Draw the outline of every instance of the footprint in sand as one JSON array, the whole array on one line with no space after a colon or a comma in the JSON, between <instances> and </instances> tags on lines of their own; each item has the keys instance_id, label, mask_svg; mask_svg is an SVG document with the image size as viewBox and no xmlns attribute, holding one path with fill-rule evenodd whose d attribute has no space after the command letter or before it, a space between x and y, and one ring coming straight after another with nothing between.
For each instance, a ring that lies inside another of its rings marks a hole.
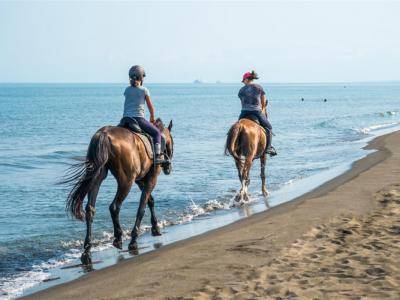
<instances>
[{"instance_id":1,"label":"footprint in sand","mask_svg":"<svg viewBox=\"0 0 400 300\"><path fill-rule=\"evenodd\" d=\"M374 276L379 277L387 275L387 273L384 269L377 267L373 268L371 268L366 270L366 273L371 276Z\"/></svg>"}]
</instances>

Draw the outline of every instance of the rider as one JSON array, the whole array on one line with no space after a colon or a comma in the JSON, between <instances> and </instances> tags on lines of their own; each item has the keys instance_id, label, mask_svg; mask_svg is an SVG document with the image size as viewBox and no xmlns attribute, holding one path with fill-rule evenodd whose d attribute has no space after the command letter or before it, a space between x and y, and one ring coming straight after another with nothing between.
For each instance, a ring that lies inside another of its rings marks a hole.
<instances>
[{"instance_id":1,"label":"rider","mask_svg":"<svg viewBox=\"0 0 400 300\"><path fill-rule=\"evenodd\" d=\"M267 143L266 153L273 157L278 154L272 145L271 147L272 137L272 127L270 123L267 118L266 107L268 102L266 98L265 93L263 89L260 85L253 83L253 80L258 79L258 74L254 71L250 72L246 72L243 76L242 82L245 85L239 90L238 97L240 98L242 106L241 115L240 113L239 120L246 117L253 116L257 118L261 126L265 129L268 136Z\"/></svg>"},{"instance_id":2,"label":"rider","mask_svg":"<svg viewBox=\"0 0 400 300\"><path fill-rule=\"evenodd\" d=\"M124 93L125 99L122 123L124 118L130 118L136 120L142 130L153 138L155 154L156 154L156 164L162 164L166 162L161 152L161 131L155 126L154 107L150 97L150 93L148 89L143 86L143 80L146 75L143 67L136 65L131 67L129 71L130 86L126 88ZM146 103L150 113L150 122L145 117L145 103Z\"/></svg>"}]
</instances>

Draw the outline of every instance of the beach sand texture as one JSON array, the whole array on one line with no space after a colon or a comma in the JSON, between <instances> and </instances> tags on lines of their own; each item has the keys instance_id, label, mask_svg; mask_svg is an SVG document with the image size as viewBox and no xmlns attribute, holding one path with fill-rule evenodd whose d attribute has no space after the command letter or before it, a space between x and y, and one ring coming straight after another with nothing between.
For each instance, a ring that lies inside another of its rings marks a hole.
<instances>
[{"instance_id":1,"label":"beach sand texture","mask_svg":"<svg viewBox=\"0 0 400 300\"><path fill-rule=\"evenodd\" d=\"M400 183L385 191L375 194L380 206L370 214L361 218L350 214L334 218L330 222L314 227L289 247L282 250L278 256L264 266L249 271L245 274L238 272L238 280L221 287L207 286L194 296L198 299L246 299L253 298L294 299L298 297L302 299L335 299L340 298L363 299L367 298L380 299L399 299L400 291ZM253 241L241 246L253 247L253 252L256 248L257 242Z\"/></svg>"},{"instance_id":2,"label":"beach sand texture","mask_svg":"<svg viewBox=\"0 0 400 300\"><path fill-rule=\"evenodd\" d=\"M93 299L245 299L340 299L385 298L400 299L400 278L399 274L400 262L400 131L374 139L368 147L380 150L356 162L348 172L324 184L317 189L297 199L208 233L173 244L105 269L91 273L77 280L42 291L28 297L35 299L69 299L83 297Z\"/></svg>"}]
</instances>

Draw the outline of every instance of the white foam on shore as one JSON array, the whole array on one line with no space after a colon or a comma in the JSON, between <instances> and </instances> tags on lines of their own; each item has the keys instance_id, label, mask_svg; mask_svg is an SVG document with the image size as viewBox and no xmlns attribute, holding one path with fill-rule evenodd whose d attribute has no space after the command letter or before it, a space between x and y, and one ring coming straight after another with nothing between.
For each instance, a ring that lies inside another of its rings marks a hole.
<instances>
[{"instance_id":1,"label":"white foam on shore","mask_svg":"<svg viewBox=\"0 0 400 300\"><path fill-rule=\"evenodd\" d=\"M378 124L370 126L357 129L356 130L356 131L364 134L368 134L372 131L382 129L388 128L396 126L400 124L399 122L392 122L390 123Z\"/></svg>"},{"instance_id":2,"label":"white foam on shore","mask_svg":"<svg viewBox=\"0 0 400 300\"><path fill-rule=\"evenodd\" d=\"M25 271L20 272L16 274L9 278L0 285L0 291L6 292L5 296L0 294L0 299L13 299L22 295L25 290L35 286L38 284L51 277L50 269L56 268L75 261L79 258L81 254L78 249L71 249L66 253L59 257L50 259L48 261L35 264L32 266L31 270Z\"/></svg>"}]
</instances>

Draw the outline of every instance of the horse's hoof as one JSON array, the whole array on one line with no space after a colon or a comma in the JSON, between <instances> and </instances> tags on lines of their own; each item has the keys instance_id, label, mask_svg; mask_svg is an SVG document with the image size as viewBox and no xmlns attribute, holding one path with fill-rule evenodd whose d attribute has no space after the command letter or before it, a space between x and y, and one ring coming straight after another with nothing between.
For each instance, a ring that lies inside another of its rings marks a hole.
<instances>
[{"instance_id":1,"label":"horse's hoof","mask_svg":"<svg viewBox=\"0 0 400 300\"><path fill-rule=\"evenodd\" d=\"M92 260L90 252L86 252L85 250L81 256L81 261L84 266L87 266L92 264Z\"/></svg>"},{"instance_id":2,"label":"horse's hoof","mask_svg":"<svg viewBox=\"0 0 400 300\"><path fill-rule=\"evenodd\" d=\"M128 246L128 250L136 250L138 249L138 245L136 241L132 241Z\"/></svg>"},{"instance_id":3,"label":"horse's hoof","mask_svg":"<svg viewBox=\"0 0 400 300\"><path fill-rule=\"evenodd\" d=\"M242 206L244 202L241 196L236 196L232 202L230 204L231 207L240 207Z\"/></svg>"},{"instance_id":4,"label":"horse's hoof","mask_svg":"<svg viewBox=\"0 0 400 300\"><path fill-rule=\"evenodd\" d=\"M157 226L151 228L151 232L152 236L160 236L162 235L159 227Z\"/></svg>"},{"instance_id":5,"label":"horse's hoof","mask_svg":"<svg viewBox=\"0 0 400 300\"><path fill-rule=\"evenodd\" d=\"M116 239L118 238L114 239L113 244L114 247L121 250L122 248L122 240L120 239Z\"/></svg>"},{"instance_id":6,"label":"horse's hoof","mask_svg":"<svg viewBox=\"0 0 400 300\"><path fill-rule=\"evenodd\" d=\"M238 194L237 194L234 199L236 203L237 202L241 202L242 200L242 195Z\"/></svg>"},{"instance_id":7,"label":"horse's hoof","mask_svg":"<svg viewBox=\"0 0 400 300\"><path fill-rule=\"evenodd\" d=\"M128 246L128 249L130 253L134 255L138 255L138 245L136 241L132 241Z\"/></svg>"},{"instance_id":8,"label":"horse's hoof","mask_svg":"<svg viewBox=\"0 0 400 300\"><path fill-rule=\"evenodd\" d=\"M263 196L266 198L270 197L269 196L269 194L268 190L263 190L265 191L262 191Z\"/></svg>"}]
</instances>

